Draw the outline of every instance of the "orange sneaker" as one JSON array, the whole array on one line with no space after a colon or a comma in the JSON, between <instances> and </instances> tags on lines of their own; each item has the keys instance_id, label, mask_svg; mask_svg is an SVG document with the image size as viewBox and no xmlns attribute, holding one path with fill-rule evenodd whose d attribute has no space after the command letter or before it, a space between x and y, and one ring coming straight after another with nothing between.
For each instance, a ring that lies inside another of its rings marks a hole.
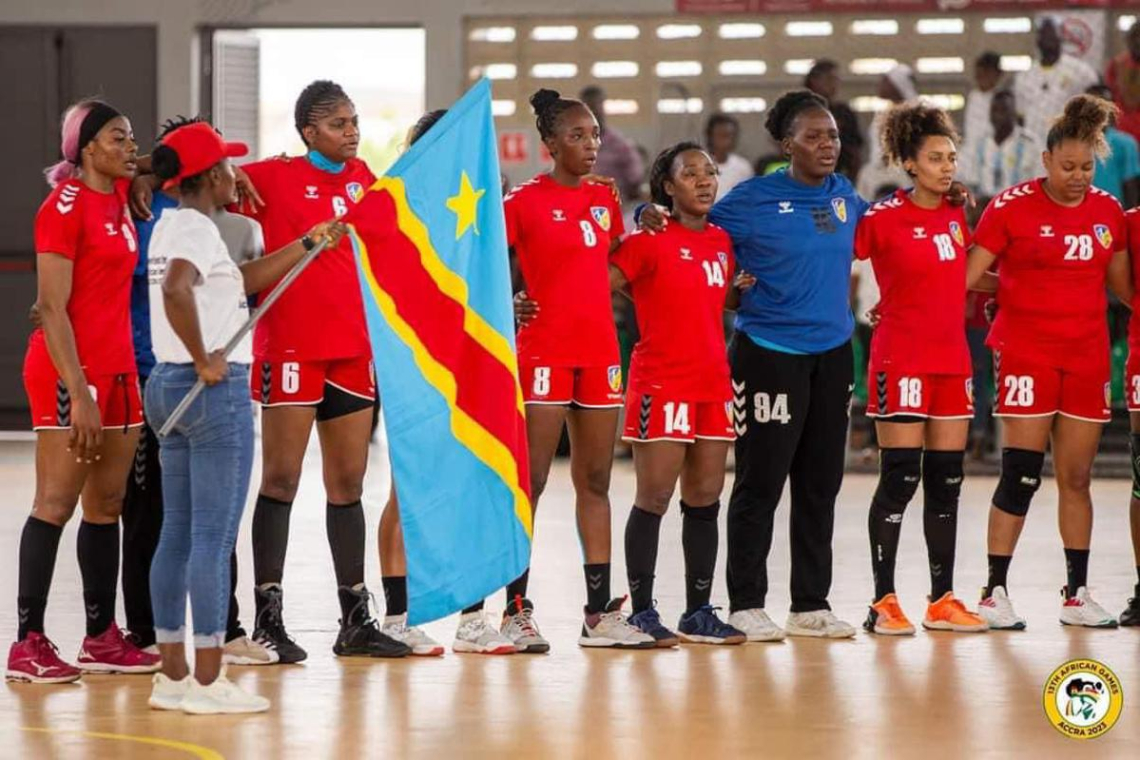
<instances>
[{"instance_id":1,"label":"orange sneaker","mask_svg":"<svg viewBox=\"0 0 1140 760\"><path fill-rule=\"evenodd\" d=\"M916 632L914 627L902 611L895 593L890 593L870 606L867 618L862 626L869 632L884 635L912 635Z\"/></svg>"},{"instance_id":2,"label":"orange sneaker","mask_svg":"<svg viewBox=\"0 0 1140 760\"><path fill-rule=\"evenodd\" d=\"M953 596L952 592L947 592L939 600L929 603L923 625L926 629L960 632L983 632L989 629L988 623L979 615L968 610L962 601Z\"/></svg>"}]
</instances>

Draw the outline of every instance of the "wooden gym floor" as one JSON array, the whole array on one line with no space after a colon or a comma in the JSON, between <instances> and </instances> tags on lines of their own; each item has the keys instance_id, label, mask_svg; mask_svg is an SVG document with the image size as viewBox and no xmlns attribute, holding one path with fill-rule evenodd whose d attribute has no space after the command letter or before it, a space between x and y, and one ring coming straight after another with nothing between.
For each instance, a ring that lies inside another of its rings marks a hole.
<instances>
[{"instance_id":1,"label":"wooden gym floor","mask_svg":"<svg viewBox=\"0 0 1140 760\"><path fill-rule=\"evenodd\" d=\"M148 677L92 676L67 686L7 685L0 697L0 758L125 758L574 757L948 757L953 756L1134 757L1140 739L1140 630L1090 631L1064 629L1057 623L1058 589L1065 581L1052 480L1039 493L1010 575L1013 598L1030 627L1025 633L926 634L900 640L859 635L854 641L795 640L730 648L688 646L672 651L629 652L585 651L575 645L583 593L567 467L558 463L540 512L532 588L539 622L553 646L550 656L483 657L472 655L398 661L339 660L332 655L337 613L326 540L318 452L312 451L295 510L285 582L288 628L311 654L303 665L230 670L240 684L273 699L271 712L256 716L194 717L148 710ZM1040 696L1047 676L1056 666L1074 657L1094 657L1115 670L1125 689L1124 711L1115 729L1093 742L1064 739L1046 722ZM865 522L874 477L854 474L845 481L837 516L833 607L851 623L861 623L871 591ZM1096 481L1093 492L1098 510L1090 575L1097 598L1115 613L1122 608L1135 580L1127 523L1127 481ZM0 443L0 500L7 509L0 526L0 630L6 645L15 631L16 544L34 490L31 443ZM985 571L984 530L992 479L972 479L965 484L958 550L958 590L973 605ZM48 617L48 629L66 659L74 657L82 634L82 607L72 525L64 535ZM920 620L927 588L919 496L904 523L898 575L901 601L913 620ZM665 621L674 623L683 603L680 520L672 511L662 532L657 595ZM632 467L619 461L613 477L615 593L625 588L620 535L633 492ZM769 610L782 623L787 605L787 505L781 509L771 562L773 581ZM375 446L365 499L371 534L388 487L385 453ZM248 511L239 541L242 579L240 600L251 607ZM369 576L374 592L381 592L374 539L369 537ZM426 627L450 646L453 618ZM725 603L722 572L715 587L714 602ZM500 596L488 606L497 614L503 606Z\"/></svg>"}]
</instances>

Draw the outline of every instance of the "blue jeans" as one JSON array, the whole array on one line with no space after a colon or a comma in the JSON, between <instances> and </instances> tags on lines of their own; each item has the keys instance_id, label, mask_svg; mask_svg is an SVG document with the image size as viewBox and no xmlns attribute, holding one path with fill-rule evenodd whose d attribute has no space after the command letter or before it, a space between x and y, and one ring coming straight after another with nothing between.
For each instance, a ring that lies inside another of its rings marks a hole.
<instances>
[{"instance_id":1,"label":"blue jeans","mask_svg":"<svg viewBox=\"0 0 1140 760\"><path fill-rule=\"evenodd\" d=\"M230 363L227 378L203 391L167 437L160 441L164 514L159 543L149 572L156 638L159 643L184 643L187 592L191 603L195 648L219 648L224 645L230 589L230 559L248 493L253 455L253 416L249 396L249 365ZM153 370L145 391L145 410L151 425L158 430L198 379L193 365L161 363Z\"/></svg>"}]
</instances>

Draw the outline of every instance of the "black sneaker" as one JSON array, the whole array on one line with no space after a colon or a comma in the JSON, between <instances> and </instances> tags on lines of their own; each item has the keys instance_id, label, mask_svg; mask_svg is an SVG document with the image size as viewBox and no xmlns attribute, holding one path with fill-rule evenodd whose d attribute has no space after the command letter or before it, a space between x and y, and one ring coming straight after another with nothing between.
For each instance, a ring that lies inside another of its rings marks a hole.
<instances>
[{"instance_id":1,"label":"black sneaker","mask_svg":"<svg viewBox=\"0 0 1140 760\"><path fill-rule=\"evenodd\" d=\"M340 621L341 627L332 651L339 656L349 656L387 658L400 658L411 654L411 647L381 632L377 623L371 616L369 610L370 594L365 587L358 591L342 586L338 591L343 607L353 604L346 618Z\"/></svg>"},{"instance_id":2,"label":"black sneaker","mask_svg":"<svg viewBox=\"0 0 1140 760\"><path fill-rule=\"evenodd\" d=\"M1120 626L1131 627L1140 626L1140 586L1137 586L1136 595L1128 600L1128 606L1120 615L1118 619Z\"/></svg>"},{"instance_id":3,"label":"black sneaker","mask_svg":"<svg viewBox=\"0 0 1140 760\"><path fill-rule=\"evenodd\" d=\"M252 639L257 643L278 653L280 664L298 663L307 659L307 652L302 648L288 635L283 624L282 609L283 592L280 586L274 584L265 589L254 587L257 612Z\"/></svg>"}]
</instances>

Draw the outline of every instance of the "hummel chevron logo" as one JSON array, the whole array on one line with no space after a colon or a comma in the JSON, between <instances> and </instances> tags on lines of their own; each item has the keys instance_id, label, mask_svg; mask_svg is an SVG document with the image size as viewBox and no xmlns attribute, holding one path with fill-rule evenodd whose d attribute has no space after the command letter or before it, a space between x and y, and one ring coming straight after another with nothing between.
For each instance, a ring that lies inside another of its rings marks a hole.
<instances>
[{"instance_id":1,"label":"hummel chevron logo","mask_svg":"<svg viewBox=\"0 0 1140 760\"><path fill-rule=\"evenodd\" d=\"M742 437L746 434L747 430L747 423L738 423L734 425L734 431L737 437Z\"/></svg>"},{"instance_id":2,"label":"hummel chevron logo","mask_svg":"<svg viewBox=\"0 0 1140 760\"><path fill-rule=\"evenodd\" d=\"M697 579L694 584L695 588L700 591L708 590L711 586L712 579Z\"/></svg>"},{"instance_id":3,"label":"hummel chevron logo","mask_svg":"<svg viewBox=\"0 0 1140 760\"><path fill-rule=\"evenodd\" d=\"M743 394L745 390L746 385L744 381L738 383L734 380L732 380L732 386L735 394Z\"/></svg>"},{"instance_id":4,"label":"hummel chevron logo","mask_svg":"<svg viewBox=\"0 0 1140 760\"><path fill-rule=\"evenodd\" d=\"M19 608L18 613L19 623L22 625L26 624L28 620L30 612L27 608Z\"/></svg>"},{"instance_id":5,"label":"hummel chevron logo","mask_svg":"<svg viewBox=\"0 0 1140 760\"><path fill-rule=\"evenodd\" d=\"M633 579L629 581L629 583L631 592L636 592L639 590L641 583L640 579Z\"/></svg>"},{"instance_id":6,"label":"hummel chevron logo","mask_svg":"<svg viewBox=\"0 0 1140 760\"><path fill-rule=\"evenodd\" d=\"M587 581L588 585L591 590L597 590L601 588L603 577L600 573L596 575L587 575Z\"/></svg>"},{"instance_id":7,"label":"hummel chevron logo","mask_svg":"<svg viewBox=\"0 0 1140 760\"><path fill-rule=\"evenodd\" d=\"M56 205L57 210L62 214L67 214L72 210L79 191L78 186L66 186L60 193L59 199Z\"/></svg>"},{"instance_id":8,"label":"hummel chevron logo","mask_svg":"<svg viewBox=\"0 0 1140 760\"><path fill-rule=\"evenodd\" d=\"M92 619L98 618L99 612L99 606L96 602L95 604L87 604L86 606L87 616Z\"/></svg>"},{"instance_id":9,"label":"hummel chevron logo","mask_svg":"<svg viewBox=\"0 0 1140 760\"><path fill-rule=\"evenodd\" d=\"M1003 208L1006 204L1015 199L1026 197L1035 194L1031 184L1025 184L1009 189L994 199L994 204L996 208Z\"/></svg>"}]
</instances>

